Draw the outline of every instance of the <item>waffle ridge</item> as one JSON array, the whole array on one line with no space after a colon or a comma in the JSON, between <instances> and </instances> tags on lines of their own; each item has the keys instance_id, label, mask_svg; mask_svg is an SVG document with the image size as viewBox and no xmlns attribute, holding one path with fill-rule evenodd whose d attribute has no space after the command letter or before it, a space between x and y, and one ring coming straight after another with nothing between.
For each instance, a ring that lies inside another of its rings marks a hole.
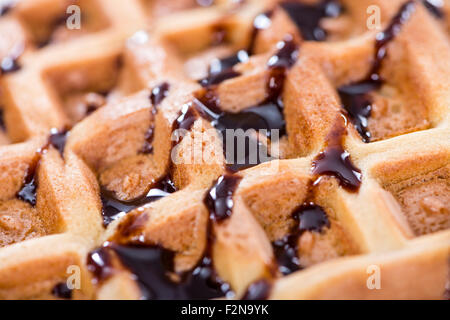
<instances>
[{"instance_id":1,"label":"waffle ridge","mask_svg":"<svg viewBox=\"0 0 450 320\"><path fill-rule=\"evenodd\" d=\"M450 1L445 0L442 8L433 7L429 1L383 0L297 1L266 0L218 1L204 7L193 0L161 1L133 0L16 0L0 6L0 299L169 299L225 297L251 299L441 299L445 297L450 255ZM280 140L269 134L255 137L260 148L272 151L269 158L255 165L231 166L219 134L231 129L261 128L261 117L266 121L262 127L281 131ZM69 5L79 5L82 13L82 29L70 31L64 27ZM381 14L381 28L367 30L367 6L376 5ZM381 289L373 291L367 283L374 266L381 271ZM307 8L309 16L320 15L317 21L296 20L295 11ZM70 290L65 284L75 273L80 287ZM202 271L216 287L206 289ZM137 253L146 258L135 262ZM173 134L183 128L184 136Z\"/></svg>"}]
</instances>

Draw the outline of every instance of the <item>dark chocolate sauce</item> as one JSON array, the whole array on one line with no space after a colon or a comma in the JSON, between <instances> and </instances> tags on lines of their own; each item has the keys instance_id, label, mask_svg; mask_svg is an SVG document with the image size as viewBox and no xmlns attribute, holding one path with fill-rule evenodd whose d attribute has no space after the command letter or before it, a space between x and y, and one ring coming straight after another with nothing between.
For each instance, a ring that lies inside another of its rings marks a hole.
<instances>
[{"instance_id":1,"label":"dark chocolate sauce","mask_svg":"<svg viewBox=\"0 0 450 320\"><path fill-rule=\"evenodd\" d=\"M281 7L285 10L293 21L294 21L305 40L318 41L323 41L326 39L327 35L326 31L320 26L320 21L324 18L336 17L341 14L342 8L338 1L328 0L324 0L314 4L307 4L299 2L289 1L281 3Z\"/></svg>"},{"instance_id":2,"label":"dark chocolate sauce","mask_svg":"<svg viewBox=\"0 0 450 320\"><path fill-rule=\"evenodd\" d=\"M198 0L196 1L198 5L204 7L208 7L213 5L215 1L213 0Z\"/></svg>"},{"instance_id":3,"label":"dark chocolate sauce","mask_svg":"<svg viewBox=\"0 0 450 320\"><path fill-rule=\"evenodd\" d=\"M128 236L136 231L135 222L141 215L135 216L125 227L119 226L119 234L112 241L118 240L121 244L107 242L103 247L91 252L88 257L88 268L93 274L97 282L103 281L111 276L114 272L111 253L113 252L127 269L134 274L141 289L142 298L156 300L165 299L206 299L217 298L230 293L230 286L219 278L214 269L212 258L212 248L214 241L213 224L220 219L221 221L231 214L233 205L232 196L240 180L240 177L228 175L218 180L217 184L211 189L205 199L205 203L212 204L211 212L207 228L207 243L204 255L197 266L192 271L179 274L174 273L174 261L175 253L160 246L152 246L144 245L142 240L140 243L124 244L129 241ZM225 216L219 216L222 212Z\"/></svg>"},{"instance_id":4,"label":"dark chocolate sauce","mask_svg":"<svg viewBox=\"0 0 450 320\"><path fill-rule=\"evenodd\" d=\"M4 110L0 108L0 129L5 131L6 130L6 126L4 120Z\"/></svg>"},{"instance_id":5,"label":"dark chocolate sauce","mask_svg":"<svg viewBox=\"0 0 450 320\"><path fill-rule=\"evenodd\" d=\"M324 151L319 154L313 162L313 167L312 172L314 176L315 180L309 187L307 201L297 210L293 214L295 225L289 234L282 239L273 243L274 252L279 268L280 273L287 275L301 269L300 261L298 255L298 240L305 231L321 232L324 227L330 227L330 223L325 211L311 200L314 198L314 190L323 175L336 177L342 187L351 192L356 192L360 189L362 175L360 170L354 166L347 151L343 148L344 138L347 133L347 120L344 114L338 120L327 137L327 146Z\"/></svg>"},{"instance_id":6,"label":"dark chocolate sauce","mask_svg":"<svg viewBox=\"0 0 450 320\"><path fill-rule=\"evenodd\" d=\"M68 300L72 298L72 290L68 288L67 284L65 283L58 283L52 290L52 295L58 298L62 299L66 299Z\"/></svg>"},{"instance_id":7,"label":"dark chocolate sauce","mask_svg":"<svg viewBox=\"0 0 450 320\"><path fill-rule=\"evenodd\" d=\"M49 138L49 142L54 148L58 150L61 156L62 157L63 157L66 144L68 136L70 131L65 129L60 131L56 129L51 129L51 134Z\"/></svg>"},{"instance_id":8,"label":"dark chocolate sauce","mask_svg":"<svg viewBox=\"0 0 450 320\"><path fill-rule=\"evenodd\" d=\"M43 147L36 151L31 163L28 168L24 179L22 188L18 192L16 197L21 200L28 203L34 207L36 204L37 199L38 177L38 169L43 155L47 152L49 147L52 146L59 151L62 157L63 155L66 141L69 131L65 130L61 131L55 130L57 129L52 129L49 137L47 143Z\"/></svg>"},{"instance_id":9,"label":"dark chocolate sauce","mask_svg":"<svg viewBox=\"0 0 450 320\"><path fill-rule=\"evenodd\" d=\"M153 88L150 96L150 100L152 104L151 109L151 114L154 119L158 111L158 107L162 102L169 94L170 87L169 83L165 82ZM153 148L154 133L155 127L155 123L153 120L152 124L148 130L145 135L145 142L143 147L140 153L147 154L153 154L154 149Z\"/></svg>"},{"instance_id":10,"label":"dark chocolate sauce","mask_svg":"<svg viewBox=\"0 0 450 320\"><path fill-rule=\"evenodd\" d=\"M85 118L86 117L90 115L96 111L103 106L105 102L103 101L93 100L95 101L88 101L86 104ZM109 92L110 91L104 91L100 92L96 92L92 94L97 94L105 98L108 96Z\"/></svg>"},{"instance_id":11,"label":"dark chocolate sauce","mask_svg":"<svg viewBox=\"0 0 450 320\"><path fill-rule=\"evenodd\" d=\"M139 198L128 201L122 201L117 198L114 193L104 189L101 192L101 199L103 206L102 213L105 227L113 221L118 219L127 213L135 209L143 206L149 203L156 201L177 191L175 184L171 181L169 176L166 176L153 184L145 194Z\"/></svg>"},{"instance_id":12,"label":"dark chocolate sauce","mask_svg":"<svg viewBox=\"0 0 450 320\"><path fill-rule=\"evenodd\" d=\"M166 249L159 246L129 245L118 245L114 243L106 243L105 246L90 253L88 257L88 269L93 273L96 282L101 282L109 278L115 271L112 265L112 254L116 255L124 267L134 274L141 290L141 299L152 300L184 300L209 299L221 297L225 294L221 289L228 290L230 287L222 283L215 282L213 269L209 267L212 262L207 258L202 259L201 263L193 271L182 274L176 274L174 271L174 262L175 252ZM178 277L178 281L174 280Z\"/></svg>"},{"instance_id":13,"label":"dark chocolate sauce","mask_svg":"<svg viewBox=\"0 0 450 320\"><path fill-rule=\"evenodd\" d=\"M350 158L350 154L344 149L343 145L344 141L343 140L347 132L347 121L344 115L342 115L343 120L337 122L337 123L330 133L327 138L327 148L317 156L313 162L313 173L317 178L324 175L328 176L332 176L338 179L340 185L347 190L353 192L357 192L360 188L362 176L361 172L352 162Z\"/></svg>"},{"instance_id":14,"label":"dark chocolate sauce","mask_svg":"<svg viewBox=\"0 0 450 320\"><path fill-rule=\"evenodd\" d=\"M233 171L237 171L251 167L272 159L268 157L267 147L259 141L255 131L254 137L248 136L248 130L265 130L266 136L271 138L271 130L278 130L280 138L286 133L285 126L285 121L283 113L283 105L281 97L287 70L293 66L298 58L299 48L291 36L287 36L284 40L279 42L277 46L278 50L269 60L267 64L269 71L266 98L260 105L248 108L238 113L230 113L221 110L219 99L214 88L206 88L202 95L195 99L191 105L190 112L196 109L200 116L210 121L213 126L218 130L222 137L224 151L229 167ZM227 145L227 130L233 130L234 138L234 146L233 150L228 150ZM191 120L191 122L198 118L197 113L195 116L183 117ZM238 147L244 147L244 154L238 151ZM238 145L244 141L244 146Z\"/></svg>"},{"instance_id":15,"label":"dark chocolate sauce","mask_svg":"<svg viewBox=\"0 0 450 320\"><path fill-rule=\"evenodd\" d=\"M375 54L371 72L370 73L367 80L378 81L383 81L380 75L380 71L383 61L387 55L387 47L395 38L401 31L403 26L411 17L415 10L416 4L414 0L410 0L402 5L397 13L392 19L390 23L386 29L382 32L377 34L375 46Z\"/></svg>"},{"instance_id":16,"label":"dark chocolate sauce","mask_svg":"<svg viewBox=\"0 0 450 320\"><path fill-rule=\"evenodd\" d=\"M49 26L49 30L51 30L51 33L44 39L42 39L36 43L37 48L41 49L53 43L54 41L54 35L55 31L58 27L62 27L66 25L66 23L70 17L70 14L66 13L55 17L50 21ZM84 14L82 14L81 18L83 23Z\"/></svg>"},{"instance_id":17,"label":"dark chocolate sauce","mask_svg":"<svg viewBox=\"0 0 450 320\"><path fill-rule=\"evenodd\" d=\"M269 298L272 287L272 285L268 280L264 279L262 279L251 284L248 288L245 294L243 295L242 300L266 300Z\"/></svg>"},{"instance_id":18,"label":"dark chocolate sauce","mask_svg":"<svg viewBox=\"0 0 450 320\"><path fill-rule=\"evenodd\" d=\"M443 2L442 2L438 0L422 0L422 1L425 6L429 11L431 13L436 17L440 19L441 19L444 17L443 6Z\"/></svg>"},{"instance_id":19,"label":"dark chocolate sauce","mask_svg":"<svg viewBox=\"0 0 450 320\"><path fill-rule=\"evenodd\" d=\"M367 143L371 142L371 134L368 128L368 123L372 110L372 100L370 93L380 88L380 83L375 81L368 80L340 87L338 91L342 103L345 109L348 113L355 127L361 136L363 141Z\"/></svg>"},{"instance_id":20,"label":"dark chocolate sauce","mask_svg":"<svg viewBox=\"0 0 450 320\"><path fill-rule=\"evenodd\" d=\"M234 55L221 59L216 59L212 61L209 67L208 73L207 77L198 82L204 87L208 87L220 84L224 81L240 76L241 74L233 70L233 68L236 64L241 63L248 61L249 57L247 51L241 50Z\"/></svg>"},{"instance_id":21,"label":"dark chocolate sauce","mask_svg":"<svg viewBox=\"0 0 450 320\"><path fill-rule=\"evenodd\" d=\"M14 57L10 56L7 56L0 61L0 75L11 73L18 71L21 68L17 60L18 60L19 57L18 56Z\"/></svg>"},{"instance_id":22,"label":"dark chocolate sauce","mask_svg":"<svg viewBox=\"0 0 450 320\"><path fill-rule=\"evenodd\" d=\"M5 0L7 1L3 1L0 5L0 17L7 14L13 9L16 4L17 1L15 0Z\"/></svg>"},{"instance_id":23,"label":"dark chocolate sauce","mask_svg":"<svg viewBox=\"0 0 450 320\"><path fill-rule=\"evenodd\" d=\"M183 106L179 116L174 122L172 126L173 140L174 138L173 144L173 148L180 143L184 137L183 135L186 131L190 131L195 123L200 117L199 113L195 105L195 101L187 103ZM185 132L180 132L180 130L183 131Z\"/></svg>"},{"instance_id":24,"label":"dark chocolate sauce","mask_svg":"<svg viewBox=\"0 0 450 320\"><path fill-rule=\"evenodd\" d=\"M106 246L102 247L89 252L87 259L87 267L89 271L93 274L95 282L97 283L105 280L109 278L114 272L112 265L112 259L110 249Z\"/></svg>"},{"instance_id":25,"label":"dark chocolate sauce","mask_svg":"<svg viewBox=\"0 0 450 320\"><path fill-rule=\"evenodd\" d=\"M32 160L32 161L27 170L24 178L22 187L17 194L17 198L23 201L28 203L35 208L37 200L38 176L38 169L43 155L48 151L49 144L47 143L44 147L38 150Z\"/></svg>"},{"instance_id":26,"label":"dark chocolate sauce","mask_svg":"<svg viewBox=\"0 0 450 320\"><path fill-rule=\"evenodd\" d=\"M320 232L326 227L331 227L326 213L322 208L312 203L306 203L294 212L292 216L296 223L289 235L280 240L274 242L273 244L274 252L279 268L280 273L284 275L288 275L301 269L300 261L298 255L298 241L302 234L307 231Z\"/></svg>"},{"instance_id":27,"label":"dark chocolate sauce","mask_svg":"<svg viewBox=\"0 0 450 320\"><path fill-rule=\"evenodd\" d=\"M151 93L150 99L152 103L153 106L156 107L160 105L164 99L168 96L170 88L170 84L166 82L164 82L154 88L153 89ZM156 115L157 109L153 110L152 110Z\"/></svg>"},{"instance_id":28,"label":"dark chocolate sauce","mask_svg":"<svg viewBox=\"0 0 450 320\"><path fill-rule=\"evenodd\" d=\"M237 175L226 174L226 175L220 177L215 185L209 190L205 199L205 203L210 213L210 219L217 223L225 220L229 218L232 214L233 202L232 198L237 187L242 179L243 178Z\"/></svg>"},{"instance_id":29,"label":"dark chocolate sauce","mask_svg":"<svg viewBox=\"0 0 450 320\"><path fill-rule=\"evenodd\" d=\"M270 102L246 109L238 113L231 113L217 110L214 104L207 106L208 100L202 98L203 102L199 100L194 100L195 107L204 118L209 120L214 127L218 130L222 137L224 153L230 169L235 172L240 170L245 169L269 160L267 156L267 151L266 146L259 142L257 136L248 135L248 130L265 130L267 137L271 137L271 130L279 130L281 137L285 132L285 123L282 108L277 104ZM231 130L232 138L234 141L232 151L228 147L227 130ZM238 151L238 147L244 147L243 153ZM240 146L243 142L244 146Z\"/></svg>"},{"instance_id":30,"label":"dark chocolate sauce","mask_svg":"<svg viewBox=\"0 0 450 320\"><path fill-rule=\"evenodd\" d=\"M299 48L291 35L285 37L285 39L277 44L277 51L269 60L267 64L269 68L278 68L289 69L294 65L298 58Z\"/></svg>"},{"instance_id":31,"label":"dark chocolate sauce","mask_svg":"<svg viewBox=\"0 0 450 320\"><path fill-rule=\"evenodd\" d=\"M401 30L403 25L408 21L415 9L415 1L409 1L402 5L398 13L393 18L388 27L377 35L375 46L375 52L372 67L368 76L361 81L340 87L338 90L343 106L348 113L355 127L360 134L364 142L369 143L371 140L371 135L368 129L368 124L372 110L372 99L370 95L373 91L378 90L382 85L384 81L380 74L382 63L387 54L387 47L391 41L393 41L396 36Z\"/></svg>"},{"instance_id":32,"label":"dark chocolate sauce","mask_svg":"<svg viewBox=\"0 0 450 320\"><path fill-rule=\"evenodd\" d=\"M248 51L249 55L253 55L255 52L255 48L258 35L260 31L267 29L271 26L272 23L271 18L272 14L273 16L273 11L267 11L256 16L253 22L253 26L252 31L250 36L250 40L248 48Z\"/></svg>"}]
</instances>

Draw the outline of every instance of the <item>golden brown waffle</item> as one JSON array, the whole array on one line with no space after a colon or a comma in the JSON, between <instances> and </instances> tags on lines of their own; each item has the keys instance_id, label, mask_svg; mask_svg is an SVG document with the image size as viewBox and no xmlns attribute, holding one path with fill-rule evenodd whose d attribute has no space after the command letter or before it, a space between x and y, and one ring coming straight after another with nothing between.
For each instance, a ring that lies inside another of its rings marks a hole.
<instances>
[{"instance_id":1,"label":"golden brown waffle","mask_svg":"<svg viewBox=\"0 0 450 320\"><path fill-rule=\"evenodd\" d=\"M449 271L450 235L450 116L450 1L445 0L442 9L420 1L388 0L342 0L343 12L334 3L266 1L217 1L212 5L194 1L42 0L0 1L0 61L2 67L0 101L3 121L0 138L0 299L113 299L218 297L288 299L444 299ZM273 150L270 161L236 172L230 172L212 116L219 122L253 112L258 105L280 106L286 124L269 126L287 131L278 142L273 136L257 138L261 145ZM298 27L292 14L308 5L329 9L318 25ZM74 3L82 8L82 29L65 29L66 8ZM366 9L375 4L381 14L381 29L368 30ZM196 272L210 272L221 288L213 293L205 289ZM237 64L216 74L210 67L231 55ZM70 290L66 284L76 268L80 273L80 287ZM148 270L143 273L129 254L137 253ZM371 274L380 274L381 288L371 288ZM364 84L371 88L356 96L348 92ZM187 130L187 135L173 140L174 128Z\"/></svg>"}]
</instances>

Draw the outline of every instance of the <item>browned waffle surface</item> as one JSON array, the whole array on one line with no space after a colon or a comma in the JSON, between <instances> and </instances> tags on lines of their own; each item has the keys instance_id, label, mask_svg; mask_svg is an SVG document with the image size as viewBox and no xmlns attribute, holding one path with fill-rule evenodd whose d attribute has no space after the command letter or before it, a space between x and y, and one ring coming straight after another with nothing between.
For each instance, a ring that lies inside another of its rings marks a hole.
<instances>
[{"instance_id":1,"label":"browned waffle surface","mask_svg":"<svg viewBox=\"0 0 450 320\"><path fill-rule=\"evenodd\" d=\"M444 299L449 270L450 236L450 127L450 82L449 1L362 0L322 1L219 1L13 0L0 3L0 299L181 299L186 298L307 299ZM259 157L244 148L244 159L229 157L230 141L221 140L226 129L239 131L265 155ZM74 12L66 11L68 7L81 9L81 29L68 29L66 22ZM368 8L379 14L379 26L368 25Z\"/></svg>"}]
</instances>

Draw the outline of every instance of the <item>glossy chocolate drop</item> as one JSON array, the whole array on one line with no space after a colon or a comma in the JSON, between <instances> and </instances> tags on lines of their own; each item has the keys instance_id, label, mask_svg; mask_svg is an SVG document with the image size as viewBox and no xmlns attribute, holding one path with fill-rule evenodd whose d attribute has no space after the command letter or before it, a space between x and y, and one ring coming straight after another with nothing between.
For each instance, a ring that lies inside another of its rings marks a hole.
<instances>
[{"instance_id":1,"label":"glossy chocolate drop","mask_svg":"<svg viewBox=\"0 0 450 320\"><path fill-rule=\"evenodd\" d=\"M338 91L342 103L345 109L348 113L355 127L361 136L364 142L369 143L371 140L371 133L369 132L368 125L372 110L372 101L370 93L379 88L379 83L374 81L364 81L340 87Z\"/></svg>"},{"instance_id":2,"label":"glossy chocolate drop","mask_svg":"<svg viewBox=\"0 0 450 320\"><path fill-rule=\"evenodd\" d=\"M49 145L48 143L43 147L36 151L35 155L32 160L32 161L27 170L24 178L22 187L17 194L16 197L21 200L28 203L35 208L37 199L38 177L38 169L43 156L47 151Z\"/></svg>"},{"instance_id":3,"label":"glossy chocolate drop","mask_svg":"<svg viewBox=\"0 0 450 320\"><path fill-rule=\"evenodd\" d=\"M285 39L277 44L278 51L271 57L269 59L267 65L270 71L270 75L268 79L267 86L266 102L271 102L278 105L281 110L283 107L281 96L283 92L285 78L287 70L295 64L299 55L299 47L291 35L287 35Z\"/></svg>"},{"instance_id":4,"label":"glossy chocolate drop","mask_svg":"<svg viewBox=\"0 0 450 320\"><path fill-rule=\"evenodd\" d=\"M170 177L166 176L151 186L144 196L128 201L124 201L118 200L116 196L111 192L103 189L101 193L101 199L103 206L102 213L105 227L113 221L118 219L133 210L160 199L169 195L177 191L177 190L174 184L170 179Z\"/></svg>"},{"instance_id":5,"label":"glossy chocolate drop","mask_svg":"<svg viewBox=\"0 0 450 320\"><path fill-rule=\"evenodd\" d=\"M169 83L163 81L163 83L155 87L152 91L150 96L150 100L152 104L151 109L151 113L153 118L155 117L158 111L158 107L163 100L167 97L169 93L170 87ZM142 148L141 153L146 154L153 154L154 148L153 150L153 145L155 124L153 120L152 124L147 131L145 135L145 142Z\"/></svg>"},{"instance_id":6,"label":"glossy chocolate drop","mask_svg":"<svg viewBox=\"0 0 450 320\"><path fill-rule=\"evenodd\" d=\"M273 15L273 11L272 10L260 14L256 16L253 22L253 26L252 31L250 36L250 40L248 50L249 55L253 55L255 52L256 41L259 33L261 31L269 28L272 24L271 17Z\"/></svg>"},{"instance_id":7,"label":"glossy chocolate drop","mask_svg":"<svg viewBox=\"0 0 450 320\"><path fill-rule=\"evenodd\" d=\"M204 101L195 100L194 104L202 117L210 121L213 127L217 129L222 138L224 154L230 169L234 172L254 166L273 159L268 154L267 147L258 140L257 131L264 132L269 139L273 130L278 130L280 136L285 135L285 122L282 108L277 104L270 102L257 106L246 109L238 113L230 113L217 110L215 105L209 106L205 104L210 102L204 98L200 98ZM254 130L255 135L249 135L249 130ZM227 143L232 140L232 147Z\"/></svg>"},{"instance_id":8,"label":"glossy chocolate drop","mask_svg":"<svg viewBox=\"0 0 450 320\"><path fill-rule=\"evenodd\" d=\"M37 184L37 179L36 172L33 170L27 169L29 170L25 178L23 186L19 192L18 191L17 197L21 200L28 203L34 207L36 204L36 194L38 185Z\"/></svg>"},{"instance_id":9,"label":"glossy chocolate drop","mask_svg":"<svg viewBox=\"0 0 450 320\"><path fill-rule=\"evenodd\" d=\"M285 10L297 26L302 35L305 40L318 41L323 41L326 39L327 35L326 31L320 26L320 22L323 18L340 16L342 9L338 1L324 0L319 2L316 4L307 4L299 2L289 1L281 3L281 7Z\"/></svg>"},{"instance_id":10,"label":"glossy chocolate drop","mask_svg":"<svg viewBox=\"0 0 450 320\"><path fill-rule=\"evenodd\" d=\"M0 129L4 131L6 130L6 126L4 120L4 110L0 108Z\"/></svg>"},{"instance_id":11,"label":"glossy chocolate drop","mask_svg":"<svg viewBox=\"0 0 450 320\"><path fill-rule=\"evenodd\" d=\"M2 0L0 4L0 17L9 13L13 8L16 4L17 0Z\"/></svg>"},{"instance_id":12,"label":"glossy chocolate drop","mask_svg":"<svg viewBox=\"0 0 450 320\"><path fill-rule=\"evenodd\" d=\"M112 259L110 249L105 246L94 250L89 253L87 259L87 267L90 272L94 275L94 279L97 283L107 279L113 274Z\"/></svg>"},{"instance_id":13,"label":"glossy chocolate drop","mask_svg":"<svg viewBox=\"0 0 450 320\"><path fill-rule=\"evenodd\" d=\"M52 129L50 134L49 141L50 145L51 145L58 150L61 156L62 157L63 157L66 144L69 132L68 130L62 130L60 131L56 129Z\"/></svg>"},{"instance_id":14,"label":"glossy chocolate drop","mask_svg":"<svg viewBox=\"0 0 450 320\"><path fill-rule=\"evenodd\" d=\"M192 104L188 104L184 106L183 107L180 116L176 119L175 126L176 129L180 129L188 131L192 129L192 127L197 119L199 118L199 116L196 110L193 106Z\"/></svg>"},{"instance_id":15,"label":"glossy chocolate drop","mask_svg":"<svg viewBox=\"0 0 450 320\"><path fill-rule=\"evenodd\" d=\"M208 258L203 258L199 265L193 271L178 275L174 273L174 262L175 252L163 248L159 246L143 246L119 245L112 243L108 243L103 247L91 252L88 257L88 268L93 274L97 283L106 280L115 273L112 267L112 254L116 255L124 267L125 267L134 275L141 290L141 299L152 300L184 300L209 299L221 297L225 293L220 289L227 289L229 286L213 281L214 277L214 272L211 266L211 260Z\"/></svg>"},{"instance_id":16,"label":"glossy chocolate drop","mask_svg":"<svg viewBox=\"0 0 450 320\"><path fill-rule=\"evenodd\" d=\"M294 213L295 220L299 221L299 229L301 233L307 231L322 232L323 228L330 227L330 223L328 219L326 212L319 206L318 206L313 203L309 203L304 205Z\"/></svg>"},{"instance_id":17,"label":"glossy chocolate drop","mask_svg":"<svg viewBox=\"0 0 450 320\"><path fill-rule=\"evenodd\" d=\"M234 204L232 199L235 191L237 188L242 178L237 175L226 174L226 175L220 177L213 187L209 190L206 197L204 201L210 213L211 219L215 222L219 222L223 221L227 219L231 216Z\"/></svg>"},{"instance_id":18,"label":"glossy chocolate drop","mask_svg":"<svg viewBox=\"0 0 450 320\"><path fill-rule=\"evenodd\" d=\"M338 179L340 185L348 191L355 192L359 190L361 183L362 176L361 171L351 162L350 155L343 147L343 139L347 132L346 124L339 120L327 138L327 142L328 144L324 151L319 154L313 162L313 174L318 177L325 175L328 176L332 176Z\"/></svg>"},{"instance_id":19,"label":"glossy chocolate drop","mask_svg":"<svg viewBox=\"0 0 450 320\"><path fill-rule=\"evenodd\" d=\"M284 275L288 275L301 269L300 261L298 255L298 241L302 234L307 231L318 232L322 232L323 228L331 226L326 213L321 207L316 205L313 203L308 203L303 205L293 213L293 219L297 222L290 234L284 238L273 243L274 254L278 263L280 273Z\"/></svg>"},{"instance_id":20,"label":"glossy chocolate drop","mask_svg":"<svg viewBox=\"0 0 450 320\"><path fill-rule=\"evenodd\" d=\"M236 64L241 63L248 61L249 57L247 51L241 50L234 55L221 59L216 59L211 62L208 72L208 76L204 79L200 80L199 83L204 87L208 87L220 84L224 81L240 76L240 74L232 69Z\"/></svg>"},{"instance_id":21,"label":"glossy chocolate drop","mask_svg":"<svg viewBox=\"0 0 450 320\"><path fill-rule=\"evenodd\" d=\"M52 290L52 295L58 298L62 299L66 299L68 300L72 298L72 290L68 288L67 284L65 283L58 283Z\"/></svg>"},{"instance_id":22,"label":"glossy chocolate drop","mask_svg":"<svg viewBox=\"0 0 450 320\"><path fill-rule=\"evenodd\" d=\"M18 60L18 57L13 57L7 56L0 61L0 75L11 73L18 71L21 68L17 60Z\"/></svg>"},{"instance_id":23,"label":"glossy chocolate drop","mask_svg":"<svg viewBox=\"0 0 450 320\"><path fill-rule=\"evenodd\" d=\"M157 86L152 90L150 98L151 101L153 106L156 107L160 105L163 100L167 97L169 93L170 87L169 83L165 82L163 82L163 83ZM156 115L157 110L158 109L153 108L152 110Z\"/></svg>"},{"instance_id":24,"label":"glossy chocolate drop","mask_svg":"<svg viewBox=\"0 0 450 320\"><path fill-rule=\"evenodd\" d=\"M242 300L248 300L253 301L262 300L266 300L269 298L272 287L272 285L268 280L264 279L262 279L251 284L248 288L245 294L243 295Z\"/></svg>"},{"instance_id":25,"label":"glossy chocolate drop","mask_svg":"<svg viewBox=\"0 0 450 320\"><path fill-rule=\"evenodd\" d=\"M422 0L422 1L425 6L429 11L431 13L436 17L441 19L444 17L443 6L443 2L440 0Z\"/></svg>"},{"instance_id":26,"label":"glossy chocolate drop","mask_svg":"<svg viewBox=\"0 0 450 320\"><path fill-rule=\"evenodd\" d=\"M299 52L299 48L297 44L291 35L285 37L285 39L277 44L277 51L269 60L267 64L269 68L283 68L288 69L292 67L295 63L297 61Z\"/></svg>"}]
</instances>

